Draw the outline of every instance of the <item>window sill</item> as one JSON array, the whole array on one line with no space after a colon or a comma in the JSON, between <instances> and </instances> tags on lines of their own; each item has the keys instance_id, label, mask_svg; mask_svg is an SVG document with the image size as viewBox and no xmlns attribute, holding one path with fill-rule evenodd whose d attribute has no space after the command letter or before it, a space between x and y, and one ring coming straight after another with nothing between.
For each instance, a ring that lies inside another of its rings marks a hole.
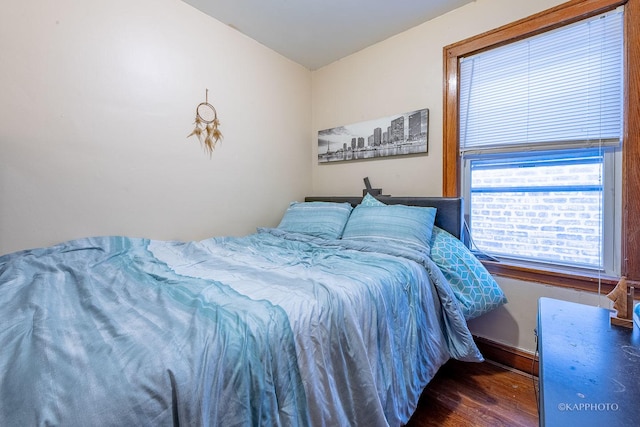
<instances>
[{"instance_id":1,"label":"window sill","mask_svg":"<svg viewBox=\"0 0 640 427\"><path fill-rule=\"evenodd\" d=\"M585 291L598 292L600 283L600 291L603 295L609 293L619 281L619 277L577 274L572 272L557 270L534 268L514 264L506 262L482 261L483 264L492 275L506 277L526 281Z\"/></svg>"}]
</instances>

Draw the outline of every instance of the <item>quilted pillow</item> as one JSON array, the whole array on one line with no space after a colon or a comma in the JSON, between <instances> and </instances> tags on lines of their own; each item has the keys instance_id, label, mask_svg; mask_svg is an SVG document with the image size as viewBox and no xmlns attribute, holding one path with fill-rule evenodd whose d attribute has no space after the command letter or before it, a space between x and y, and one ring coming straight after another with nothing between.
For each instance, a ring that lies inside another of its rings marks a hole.
<instances>
[{"instance_id":1,"label":"quilted pillow","mask_svg":"<svg viewBox=\"0 0 640 427\"><path fill-rule=\"evenodd\" d=\"M461 241L442 229L434 226L431 244L431 257L449 281L458 300L461 304L464 315L467 320L477 317L507 302L505 295L491 275L482 264Z\"/></svg>"},{"instance_id":2,"label":"quilted pillow","mask_svg":"<svg viewBox=\"0 0 640 427\"><path fill-rule=\"evenodd\" d=\"M328 239L339 239L342 234L353 207L348 203L320 202L292 202L289 206L277 228L285 231L305 234Z\"/></svg>"},{"instance_id":3,"label":"quilted pillow","mask_svg":"<svg viewBox=\"0 0 640 427\"><path fill-rule=\"evenodd\" d=\"M393 242L404 245L429 255L431 236L437 209L402 205L385 205L379 201L380 205L370 206L360 204L354 209L346 225L342 238L346 240L354 240L378 242Z\"/></svg>"}]
</instances>

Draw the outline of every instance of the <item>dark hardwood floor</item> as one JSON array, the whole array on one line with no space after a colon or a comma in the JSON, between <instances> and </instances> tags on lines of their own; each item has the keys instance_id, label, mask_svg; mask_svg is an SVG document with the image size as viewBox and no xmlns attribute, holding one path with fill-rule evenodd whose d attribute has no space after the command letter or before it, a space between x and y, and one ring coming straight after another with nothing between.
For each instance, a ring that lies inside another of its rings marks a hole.
<instances>
[{"instance_id":1,"label":"dark hardwood floor","mask_svg":"<svg viewBox=\"0 0 640 427\"><path fill-rule=\"evenodd\" d=\"M538 426L537 397L537 388L531 376L518 371L510 370L490 362L476 363L467 363L450 360L439 371L422 394L418 407L407 427L418 427L435 426L444 427L479 426L497 426L521 427Z\"/></svg>"}]
</instances>

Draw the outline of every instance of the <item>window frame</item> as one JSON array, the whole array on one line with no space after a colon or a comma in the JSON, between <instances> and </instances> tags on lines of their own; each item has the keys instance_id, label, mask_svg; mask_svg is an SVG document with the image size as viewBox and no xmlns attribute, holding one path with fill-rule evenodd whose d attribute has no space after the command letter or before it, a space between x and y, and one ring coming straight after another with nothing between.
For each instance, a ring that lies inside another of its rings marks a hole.
<instances>
[{"instance_id":1,"label":"window frame","mask_svg":"<svg viewBox=\"0 0 640 427\"><path fill-rule=\"evenodd\" d=\"M633 159L640 158L640 0L572 0L555 7L515 22L450 45L443 48L444 77L443 122L443 197L461 197L459 138L458 122L459 118L459 58L516 41L606 12L625 4L625 29L624 100L624 117L622 153L622 220L620 237L621 275L627 277L632 284L640 284L640 198L637 192L640 187L640 172L634 170ZM486 267L493 274L531 282L536 282L584 290L608 292L618 281L619 277L599 275L579 274L559 268L550 269L534 268L513 263L484 261Z\"/></svg>"}]
</instances>

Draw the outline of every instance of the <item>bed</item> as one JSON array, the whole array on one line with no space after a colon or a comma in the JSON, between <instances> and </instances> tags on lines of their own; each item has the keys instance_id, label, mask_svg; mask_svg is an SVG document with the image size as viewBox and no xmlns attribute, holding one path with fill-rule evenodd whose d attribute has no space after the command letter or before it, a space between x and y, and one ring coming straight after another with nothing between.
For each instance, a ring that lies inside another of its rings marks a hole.
<instances>
[{"instance_id":1,"label":"bed","mask_svg":"<svg viewBox=\"0 0 640 427\"><path fill-rule=\"evenodd\" d=\"M277 228L259 228L252 234L240 237L218 237L192 242L163 241L117 236L86 238L0 256L0 425L110 426L115 425L287 426L326 425L398 426L407 423L425 386L447 360L482 361L465 321L506 302L499 287L469 260L462 241L462 200L437 198L374 198L369 196L349 198L311 198L290 204Z\"/></svg>"}]
</instances>

